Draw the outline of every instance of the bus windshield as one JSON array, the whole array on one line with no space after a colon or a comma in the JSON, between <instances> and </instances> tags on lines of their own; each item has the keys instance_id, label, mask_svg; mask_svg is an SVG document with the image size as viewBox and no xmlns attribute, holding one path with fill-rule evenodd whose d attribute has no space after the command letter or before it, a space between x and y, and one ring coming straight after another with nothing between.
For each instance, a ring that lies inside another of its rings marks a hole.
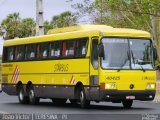
<instances>
[{"instance_id":1,"label":"bus windshield","mask_svg":"<svg viewBox=\"0 0 160 120\"><path fill-rule=\"evenodd\" d=\"M102 43L104 46L104 58L101 58L101 65L103 69L140 69L144 70L145 69L153 69L152 49L152 47L151 40L147 39L137 39L119 38L104 38L102 39Z\"/></svg>"}]
</instances>

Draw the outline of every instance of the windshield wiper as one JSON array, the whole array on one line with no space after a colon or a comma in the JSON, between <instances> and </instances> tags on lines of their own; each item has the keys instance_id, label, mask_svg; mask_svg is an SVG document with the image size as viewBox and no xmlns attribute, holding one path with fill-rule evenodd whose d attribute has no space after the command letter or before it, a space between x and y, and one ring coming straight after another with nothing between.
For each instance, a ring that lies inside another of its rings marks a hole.
<instances>
[{"instance_id":1,"label":"windshield wiper","mask_svg":"<svg viewBox=\"0 0 160 120\"><path fill-rule=\"evenodd\" d=\"M135 59L133 55L133 51L131 51L131 55L133 62L134 65L137 64L140 66L142 71L145 72L146 71L142 66L140 63L140 62L137 61L136 63Z\"/></svg>"},{"instance_id":2,"label":"windshield wiper","mask_svg":"<svg viewBox=\"0 0 160 120\"><path fill-rule=\"evenodd\" d=\"M144 73L146 70L141 66L143 65L138 64L141 68L141 69Z\"/></svg>"}]
</instances>

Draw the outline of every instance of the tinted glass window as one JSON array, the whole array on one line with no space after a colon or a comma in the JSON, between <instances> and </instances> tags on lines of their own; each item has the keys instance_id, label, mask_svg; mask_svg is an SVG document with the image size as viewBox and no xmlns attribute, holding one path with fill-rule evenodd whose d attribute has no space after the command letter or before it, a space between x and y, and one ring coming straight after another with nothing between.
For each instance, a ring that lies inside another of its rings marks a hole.
<instances>
[{"instance_id":1,"label":"tinted glass window","mask_svg":"<svg viewBox=\"0 0 160 120\"><path fill-rule=\"evenodd\" d=\"M61 56L61 42L59 41L55 41L57 42L53 42L50 44L50 48L49 55L51 58L56 58Z\"/></svg>"},{"instance_id":2,"label":"tinted glass window","mask_svg":"<svg viewBox=\"0 0 160 120\"><path fill-rule=\"evenodd\" d=\"M78 41L77 39L76 50L76 56L79 57L85 57L87 52L87 48L88 40L86 39L79 39Z\"/></svg>"},{"instance_id":3,"label":"tinted glass window","mask_svg":"<svg viewBox=\"0 0 160 120\"><path fill-rule=\"evenodd\" d=\"M75 56L75 47L76 41L69 41L65 42L67 43L66 47L67 45L66 52L66 54L65 52L66 56L71 57Z\"/></svg>"},{"instance_id":4,"label":"tinted glass window","mask_svg":"<svg viewBox=\"0 0 160 120\"><path fill-rule=\"evenodd\" d=\"M4 49L3 56L4 57L3 60L6 61L13 61L14 59L14 47L7 47Z\"/></svg>"},{"instance_id":5,"label":"tinted glass window","mask_svg":"<svg viewBox=\"0 0 160 120\"><path fill-rule=\"evenodd\" d=\"M97 69L98 67L98 40L92 40L92 46L91 57L91 61L94 68Z\"/></svg>"},{"instance_id":6,"label":"tinted glass window","mask_svg":"<svg viewBox=\"0 0 160 120\"><path fill-rule=\"evenodd\" d=\"M24 60L25 50L25 46L17 46L15 49L15 60L19 60L17 61L21 60Z\"/></svg>"},{"instance_id":7,"label":"tinted glass window","mask_svg":"<svg viewBox=\"0 0 160 120\"><path fill-rule=\"evenodd\" d=\"M44 43L40 44L40 58L44 59L48 57L48 43Z\"/></svg>"},{"instance_id":8,"label":"tinted glass window","mask_svg":"<svg viewBox=\"0 0 160 120\"><path fill-rule=\"evenodd\" d=\"M26 48L26 57L25 55L26 59L34 59L36 56L36 45L34 44L32 45L27 45Z\"/></svg>"}]
</instances>

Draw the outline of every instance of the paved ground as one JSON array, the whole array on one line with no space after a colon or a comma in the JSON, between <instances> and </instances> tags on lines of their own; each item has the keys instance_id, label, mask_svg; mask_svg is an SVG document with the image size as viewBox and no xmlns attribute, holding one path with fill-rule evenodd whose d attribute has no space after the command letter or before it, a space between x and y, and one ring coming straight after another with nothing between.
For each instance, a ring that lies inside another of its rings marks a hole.
<instances>
[{"instance_id":1,"label":"paved ground","mask_svg":"<svg viewBox=\"0 0 160 120\"><path fill-rule=\"evenodd\" d=\"M46 117L45 116L46 114L57 115L57 113L61 117L65 118L68 120L72 120L76 119L81 120L87 120L91 119L93 120L104 119L108 118L108 120L122 120L126 119L135 120L143 120L141 118L145 118L153 117L157 119L153 119L155 120L160 120L160 115L158 117L158 114L160 114L160 104L159 103L149 102L145 102L135 101L133 105L133 108L128 110L124 109L123 108L121 104L105 103L95 103L93 102L90 107L91 108L86 109L82 109L77 106L72 106L68 101L65 105L61 106L56 105L52 104L51 100L45 99L47 100L41 100L40 104L38 105L23 105L18 103L18 100L16 96L9 96L3 93L0 93L0 113L3 114L7 113L8 114L12 114L10 113L16 114L20 114L20 113L33 115L34 114L34 118L41 120ZM151 120L149 119L143 119L144 120ZM2 115L0 119L2 119ZM38 117L36 116L35 115L38 115ZM54 118L53 115L52 118Z\"/></svg>"},{"instance_id":2,"label":"paved ground","mask_svg":"<svg viewBox=\"0 0 160 120\"><path fill-rule=\"evenodd\" d=\"M154 102L159 103L160 103L160 80L157 80L156 92L156 96L154 100Z\"/></svg>"}]
</instances>

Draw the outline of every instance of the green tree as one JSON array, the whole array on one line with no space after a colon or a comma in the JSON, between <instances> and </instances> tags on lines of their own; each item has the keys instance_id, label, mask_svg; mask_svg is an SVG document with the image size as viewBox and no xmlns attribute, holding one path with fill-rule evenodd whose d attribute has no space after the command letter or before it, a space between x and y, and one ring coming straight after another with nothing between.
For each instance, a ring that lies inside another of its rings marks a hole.
<instances>
[{"instance_id":1,"label":"green tree","mask_svg":"<svg viewBox=\"0 0 160 120\"><path fill-rule=\"evenodd\" d=\"M0 35L3 35L5 40L12 39L16 38L17 37L21 38L24 37L34 36L35 34L36 25L35 21L31 18L29 18L21 19L19 13L12 13L14 14L10 14L1 22L0 29Z\"/></svg>"},{"instance_id":2,"label":"green tree","mask_svg":"<svg viewBox=\"0 0 160 120\"><path fill-rule=\"evenodd\" d=\"M64 12L59 15L53 16L52 21L51 19L51 24L52 24L54 28L58 28L70 26L76 25L77 21L77 16L73 13L69 11L65 11L67 12Z\"/></svg>"},{"instance_id":3,"label":"green tree","mask_svg":"<svg viewBox=\"0 0 160 120\"><path fill-rule=\"evenodd\" d=\"M18 36L19 32L20 20L19 13L12 13L14 14L10 14L6 17L7 18L3 20L1 24L1 34L3 30L4 32L5 30L6 34L4 39L12 39L16 37L20 37Z\"/></svg>"},{"instance_id":4,"label":"green tree","mask_svg":"<svg viewBox=\"0 0 160 120\"><path fill-rule=\"evenodd\" d=\"M20 24L20 30L19 37L25 37L34 36L36 31L35 32L36 25L35 21L31 18L26 18L22 20Z\"/></svg>"},{"instance_id":5,"label":"green tree","mask_svg":"<svg viewBox=\"0 0 160 120\"><path fill-rule=\"evenodd\" d=\"M53 25L48 21L45 21L44 24L44 34L48 34L46 33L51 29L53 29Z\"/></svg>"}]
</instances>

